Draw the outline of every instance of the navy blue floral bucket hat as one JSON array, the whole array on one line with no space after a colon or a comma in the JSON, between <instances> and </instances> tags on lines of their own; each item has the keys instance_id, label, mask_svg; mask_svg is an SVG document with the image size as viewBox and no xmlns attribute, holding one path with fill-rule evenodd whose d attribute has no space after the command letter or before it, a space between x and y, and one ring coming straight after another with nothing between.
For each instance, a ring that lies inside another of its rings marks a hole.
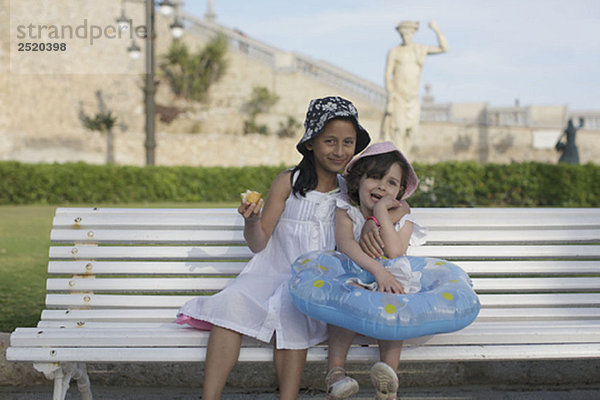
<instances>
[{"instance_id":1,"label":"navy blue floral bucket hat","mask_svg":"<svg viewBox=\"0 0 600 400\"><path fill-rule=\"evenodd\" d=\"M304 124L305 128L305 134L297 145L297 149L301 154L305 155L309 152L304 143L318 136L323 130L328 121L337 118L348 118L354 123L357 133L357 141L354 155L360 153L369 143L371 139L366 129L362 127L358 121L358 112L354 105L349 101L340 97L334 96L311 100L309 105Z\"/></svg>"}]
</instances>

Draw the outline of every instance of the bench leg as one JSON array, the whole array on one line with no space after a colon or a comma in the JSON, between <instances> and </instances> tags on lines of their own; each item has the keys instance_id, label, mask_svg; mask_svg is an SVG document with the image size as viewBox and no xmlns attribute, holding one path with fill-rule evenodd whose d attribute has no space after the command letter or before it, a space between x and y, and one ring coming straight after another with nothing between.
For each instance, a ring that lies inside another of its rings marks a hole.
<instances>
[{"instance_id":1,"label":"bench leg","mask_svg":"<svg viewBox=\"0 0 600 400\"><path fill-rule=\"evenodd\" d=\"M75 379L80 393L82 400L93 400L90 382L85 363L34 363L34 368L39 371L44 373L47 378L54 381L54 385L53 400L64 400L70 385L71 379Z\"/></svg>"}]
</instances>

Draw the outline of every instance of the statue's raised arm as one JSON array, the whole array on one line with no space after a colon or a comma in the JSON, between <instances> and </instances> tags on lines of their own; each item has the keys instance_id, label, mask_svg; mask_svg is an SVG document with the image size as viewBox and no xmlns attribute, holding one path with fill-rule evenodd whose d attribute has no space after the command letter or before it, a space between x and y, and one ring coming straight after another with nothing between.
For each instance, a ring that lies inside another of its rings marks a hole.
<instances>
[{"instance_id":1,"label":"statue's raised arm","mask_svg":"<svg viewBox=\"0 0 600 400\"><path fill-rule=\"evenodd\" d=\"M428 54L437 54L444 53L448 51L448 44L447 40L437 25L436 21L430 21L429 26L435 33L437 37L438 42L438 46L429 46Z\"/></svg>"}]
</instances>

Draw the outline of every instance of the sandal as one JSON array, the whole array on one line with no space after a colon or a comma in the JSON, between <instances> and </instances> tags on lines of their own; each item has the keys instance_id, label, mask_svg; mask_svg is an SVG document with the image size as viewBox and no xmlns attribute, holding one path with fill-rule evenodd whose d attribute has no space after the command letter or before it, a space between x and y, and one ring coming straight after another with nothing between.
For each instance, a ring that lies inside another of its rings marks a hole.
<instances>
[{"instance_id":1,"label":"sandal","mask_svg":"<svg viewBox=\"0 0 600 400\"><path fill-rule=\"evenodd\" d=\"M327 399L334 400L338 400L345 399L357 393L359 389L358 381L346 375L346 373L344 369L340 367L333 367L326 375L325 379L327 387Z\"/></svg>"},{"instance_id":2,"label":"sandal","mask_svg":"<svg viewBox=\"0 0 600 400\"><path fill-rule=\"evenodd\" d=\"M376 391L376 400L397 400L397 393L399 385L398 377L395 371L387 364L383 362L378 362L370 369L370 375L372 383Z\"/></svg>"}]
</instances>

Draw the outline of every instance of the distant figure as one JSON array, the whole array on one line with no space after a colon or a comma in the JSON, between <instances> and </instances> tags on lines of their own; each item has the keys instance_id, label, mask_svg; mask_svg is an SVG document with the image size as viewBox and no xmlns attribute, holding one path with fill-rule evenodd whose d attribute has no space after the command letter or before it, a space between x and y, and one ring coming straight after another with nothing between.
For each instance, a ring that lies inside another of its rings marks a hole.
<instances>
[{"instance_id":1,"label":"distant figure","mask_svg":"<svg viewBox=\"0 0 600 400\"><path fill-rule=\"evenodd\" d=\"M579 120L579 126L576 128L571 117L568 122L568 125L558 140L555 147L557 151L562 152L562 154L559 159L559 163L563 162L573 164L579 164L579 158L578 149L576 145L576 136L577 130L584 126L584 119L580 117ZM560 140L566 135L566 143Z\"/></svg>"},{"instance_id":2,"label":"distant figure","mask_svg":"<svg viewBox=\"0 0 600 400\"><path fill-rule=\"evenodd\" d=\"M413 43L412 39L419 26L419 22L409 21L403 21L396 28L403 40L402 44L391 49L387 56L385 75L385 85L387 92L387 102L385 114L383 118L380 137L381 141L392 141L403 151L408 151L408 137L415 132L419 123L420 111L419 94L420 78L427 54L440 54L448 51L447 41L440 31L435 21L429 22L429 27L436 33L439 46L431 46Z\"/></svg>"}]
</instances>

